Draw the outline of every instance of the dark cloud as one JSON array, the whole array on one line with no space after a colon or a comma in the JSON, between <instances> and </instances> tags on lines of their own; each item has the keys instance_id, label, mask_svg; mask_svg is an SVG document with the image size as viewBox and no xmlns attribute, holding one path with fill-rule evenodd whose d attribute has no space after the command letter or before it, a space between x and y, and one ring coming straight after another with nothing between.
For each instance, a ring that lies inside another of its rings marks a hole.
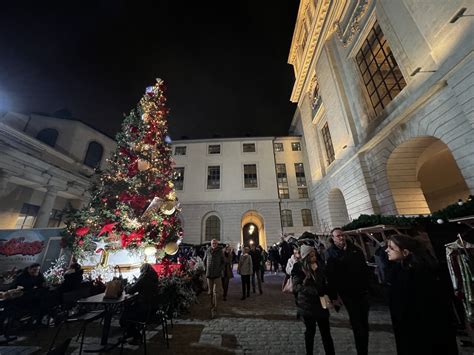
<instances>
[{"instance_id":1,"label":"dark cloud","mask_svg":"<svg viewBox=\"0 0 474 355\"><path fill-rule=\"evenodd\" d=\"M183 2L171 1L88 1L62 2L55 4L36 1L4 4L0 15L0 90L2 110L53 112L66 107L76 117L112 135L119 129L122 116L136 105L146 87L154 82L155 77L162 77L167 83L169 105L171 109L170 132L175 139L185 136L192 138L242 136L246 134L259 135L286 135L295 107L289 101L293 80L292 68L286 63L298 5L297 1L238 1L227 3L221 1Z\"/></svg>"}]
</instances>

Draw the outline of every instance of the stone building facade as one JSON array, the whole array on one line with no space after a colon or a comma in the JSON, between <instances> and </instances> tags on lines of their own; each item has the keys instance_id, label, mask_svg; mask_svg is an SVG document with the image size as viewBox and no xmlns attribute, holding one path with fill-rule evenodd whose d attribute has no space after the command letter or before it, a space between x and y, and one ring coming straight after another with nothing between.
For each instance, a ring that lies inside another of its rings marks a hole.
<instances>
[{"instance_id":1,"label":"stone building facade","mask_svg":"<svg viewBox=\"0 0 474 355\"><path fill-rule=\"evenodd\" d=\"M29 115L10 112L0 117L0 195L0 229L62 227L62 212L70 207L77 208L88 202L88 190L94 169L104 166L107 158L115 146L114 140L92 128L78 121L33 114Z\"/></svg>"},{"instance_id":2,"label":"stone building facade","mask_svg":"<svg viewBox=\"0 0 474 355\"><path fill-rule=\"evenodd\" d=\"M408 215L429 214L472 194L474 190L474 25L471 17L462 17L463 13L472 13L474 9L471 1L361 0L346 1L338 0L301 0L288 61L294 67L295 81L290 100L298 105L292 122L291 133L303 135L302 143L307 153L310 193L320 230L326 231L332 227L342 225L362 214L383 214Z\"/></svg>"},{"instance_id":3,"label":"stone building facade","mask_svg":"<svg viewBox=\"0 0 474 355\"><path fill-rule=\"evenodd\" d=\"M196 244L203 243L214 238L236 245L254 242L266 247L280 241L280 236L287 234L299 235L306 231L313 231L313 213L307 189L307 181L304 168L308 166L301 148L301 138L296 136L280 137L239 138L174 141L173 152L178 178L175 185L182 210L182 218L186 242Z\"/></svg>"}]
</instances>

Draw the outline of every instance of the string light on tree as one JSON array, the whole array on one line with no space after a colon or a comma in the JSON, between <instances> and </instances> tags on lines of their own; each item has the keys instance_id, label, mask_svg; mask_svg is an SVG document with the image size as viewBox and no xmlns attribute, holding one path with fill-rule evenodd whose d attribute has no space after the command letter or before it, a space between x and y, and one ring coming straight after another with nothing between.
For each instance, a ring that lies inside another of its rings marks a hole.
<instances>
[{"instance_id":1,"label":"string light on tree","mask_svg":"<svg viewBox=\"0 0 474 355\"><path fill-rule=\"evenodd\" d=\"M173 163L171 157L171 139L168 135L167 117L169 112L166 106L165 88L163 80L157 79L155 85L147 87L145 93L138 104L123 121L122 130L116 136L117 148L108 160L108 166L92 188L91 194L92 198L88 206L76 212L68 223L66 231L66 240L76 255L92 253L101 248L96 248L97 243L112 243L114 248L140 249L153 245L158 251L166 246L169 252L174 252L176 243L183 235L178 215L180 211L173 185Z\"/></svg>"}]
</instances>

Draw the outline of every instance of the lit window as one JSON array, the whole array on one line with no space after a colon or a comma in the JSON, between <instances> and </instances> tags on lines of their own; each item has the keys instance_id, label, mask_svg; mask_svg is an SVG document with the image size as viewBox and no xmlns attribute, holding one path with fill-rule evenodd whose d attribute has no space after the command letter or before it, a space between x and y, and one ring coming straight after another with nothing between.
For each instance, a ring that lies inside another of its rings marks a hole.
<instances>
[{"instance_id":1,"label":"lit window","mask_svg":"<svg viewBox=\"0 0 474 355\"><path fill-rule=\"evenodd\" d=\"M292 149L292 151L301 151L301 146L300 142L293 142L291 143Z\"/></svg>"},{"instance_id":2,"label":"lit window","mask_svg":"<svg viewBox=\"0 0 474 355\"><path fill-rule=\"evenodd\" d=\"M303 163L296 163L294 164L295 168L295 172L297 184L298 187L306 187L306 181L304 167Z\"/></svg>"},{"instance_id":3,"label":"lit window","mask_svg":"<svg viewBox=\"0 0 474 355\"><path fill-rule=\"evenodd\" d=\"M281 212L282 226L285 227L293 227L292 211L290 210L282 210Z\"/></svg>"},{"instance_id":4,"label":"lit window","mask_svg":"<svg viewBox=\"0 0 474 355\"><path fill-rule=\"evenodd\" d=\"M54 147L56 143L58 135L58 131L55 129L50 128L46 128L42 130L37 134L36 138L46 144L52 147Z\"/></svg>"},{"instance_id":5,"label":"lit window","mask_svg":"<svg viewBox=\"0 0 474 355\"><path fill-rule=\"evenodd\" d=\"M326 153L327 163L329 166L335 159L335 155L331 137L327 121L321 131L325 148Z\"/></svg>"},{"instance_id":6,"label":"lit window","mask_svg":"<svg viewBox=\"0 0 474 355\"><path fill-rule=\"evenodd\" d=\"M208 148L208 154L220 154L221 148L221 146L219 145L209 145Z\"/></svg>"},{"instance_id":7,"label":"lit window","mask_svg":"<svg viewBox=\"0 0 474 355\"><path fill-rule=\"evenodd\" d=\"M243 152L254 152L256 151L255 147L255 143L243 143Z\"/></svg>"},{"instance_id":8,"label":"lit window","mask_svg":"<svg viewBox=\"0 0 474 355\"><path fill-rule=\"evenodd\" d=\"M313 226L312 214L310 209L303 209L301 210L302 216L303 226Z\"/></svg>"},{"instance_id":9,"label":"lit window","mask_svg":"<svg viewBox=\"0 0 474 355\"><path fill-rule=\"evenodd\" d=\"M274 143L274 151L277 152L283 152L284 150L284 148L283 143Z\"/></svg>"},{"instance_id":10,"label":"lit window","mask_svg":"<svg viewBox=\"0 0 474 355\"><path fill-rule=\"evenodd\" d=\"M207 189L220 189L220 166L209 166L208 169L207 185Z\"/></svg>"},{"instance_id":11,"label":"lit window","mask_svg":"<svg viewBox=\"0 0 474 355\"><path fill-rule=\"evenodd\" d=\"M308 198L308 189L306 188L298 188L298 197L301 198Z\"/></svg>"},{"instance_id":12,"label":"lit window","mask_svg":"<svg viewBox=\"0 0 474 355\"><path fill-rule=\"evenodd\" d=\"M286 168L285 164L276 164L277 182L278 186L279 198L282 199L289 199L289 192L287 175Z\"/></svg>"},{"instance_id":13,"label":"lit window","mask_svg":"<svg viewBox=\"0 0 474 355\"><path fill-rule=\"evenodd\" d=\"M178 146L176 147L175 148L175 155L186 155L186 146Z\"/></svg>"},{"instance_id":14,"label":"lit window","mask_svg":"<svg viewBox=\"0 0 474 355\"><path fill-rule=\"evenodd\" d=\"M406 85L405 80L378 23L373 27L356 57L357 64L362 75L363 81L369 95L374 111L378 114L399 94Z\"/></svg>"},{"instance_id":15,"label":"lit window","mask_svg":"<svg viewBox=\"0 0 474 355\"><path fill-rule=\"evenodd\" d=\"M210 216L206 219L205 226L205 240L208 241L215 239L220 240L220 220L217 216L213 215L214 216Z\"/></svg>"},{"instance_id":16,"label":"lit window","mask_svg":"<svg viewBox=\"0 0 474 355\"><path fill-rule=\"evenodd\" d=\"M257 178L257 169L256 164L247 164L249 165L244 165L244 187L247 188L254 188L258 187Z\"/></svg>"},{"instance_id":17,"label":"lit window","mask_svg":"<svg viewBox=\"0 0 474 355\"><path fill-rule=\"evenodd\" d=\"M40 207L32 204L24 203L21 210L16 222L15 228L18 229L24 229L33 228Z\"/></svg>"},{"instance_id":18,"label":"lit window","mask_svg":"<svg viewBox=\"0 0 474 355\"><path fill-rule=\"evenodd\" d=\"M174 186L176 190L183 190L184 182L184 174L185 168L183 167L177 167L175 168L174 169Z\"/></svg>"},{"instance_id":19,"label":"lit window","mask_svg":"<svg viewBox=\"0 0 474 355\"><path fill-rule=\"evenodd\" d=\"M98 168L102 159L103 152L103 148L102 145L96 142L91 142L88 147L86 155L84 160L84 164L92 168Z\"/></svg>"}]
</instances>

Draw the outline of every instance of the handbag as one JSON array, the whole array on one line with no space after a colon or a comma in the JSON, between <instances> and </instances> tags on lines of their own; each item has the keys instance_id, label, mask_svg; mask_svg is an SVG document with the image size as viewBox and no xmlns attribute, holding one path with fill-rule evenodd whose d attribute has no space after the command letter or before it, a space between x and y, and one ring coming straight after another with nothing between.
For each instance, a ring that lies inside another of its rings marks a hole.
<instances>
[{"instance_id":1,"label":"handbag","mask_svg":"<svg viewBox=\"0 0 474 355\"><path fill-rule=\"evenodd\" d=\"M114 267L114 273L115 275L118 268L118 275L120 276L114 276L112 280L108 282L107 282L105 291L104 298L113 299L117 299L121 297L124 290L124 280L119 266Z\"/></svg>"},{"instance_id":2,"label":"handbag","mask_svg":"<svg viewBox=\"0 0 474 355\"><path fill-rule=\"evenodd\" d=\"M292 278L290 277L283 286L282 291L284 293L293 293L293 285Z\"/></svg>"}]
</instances>

